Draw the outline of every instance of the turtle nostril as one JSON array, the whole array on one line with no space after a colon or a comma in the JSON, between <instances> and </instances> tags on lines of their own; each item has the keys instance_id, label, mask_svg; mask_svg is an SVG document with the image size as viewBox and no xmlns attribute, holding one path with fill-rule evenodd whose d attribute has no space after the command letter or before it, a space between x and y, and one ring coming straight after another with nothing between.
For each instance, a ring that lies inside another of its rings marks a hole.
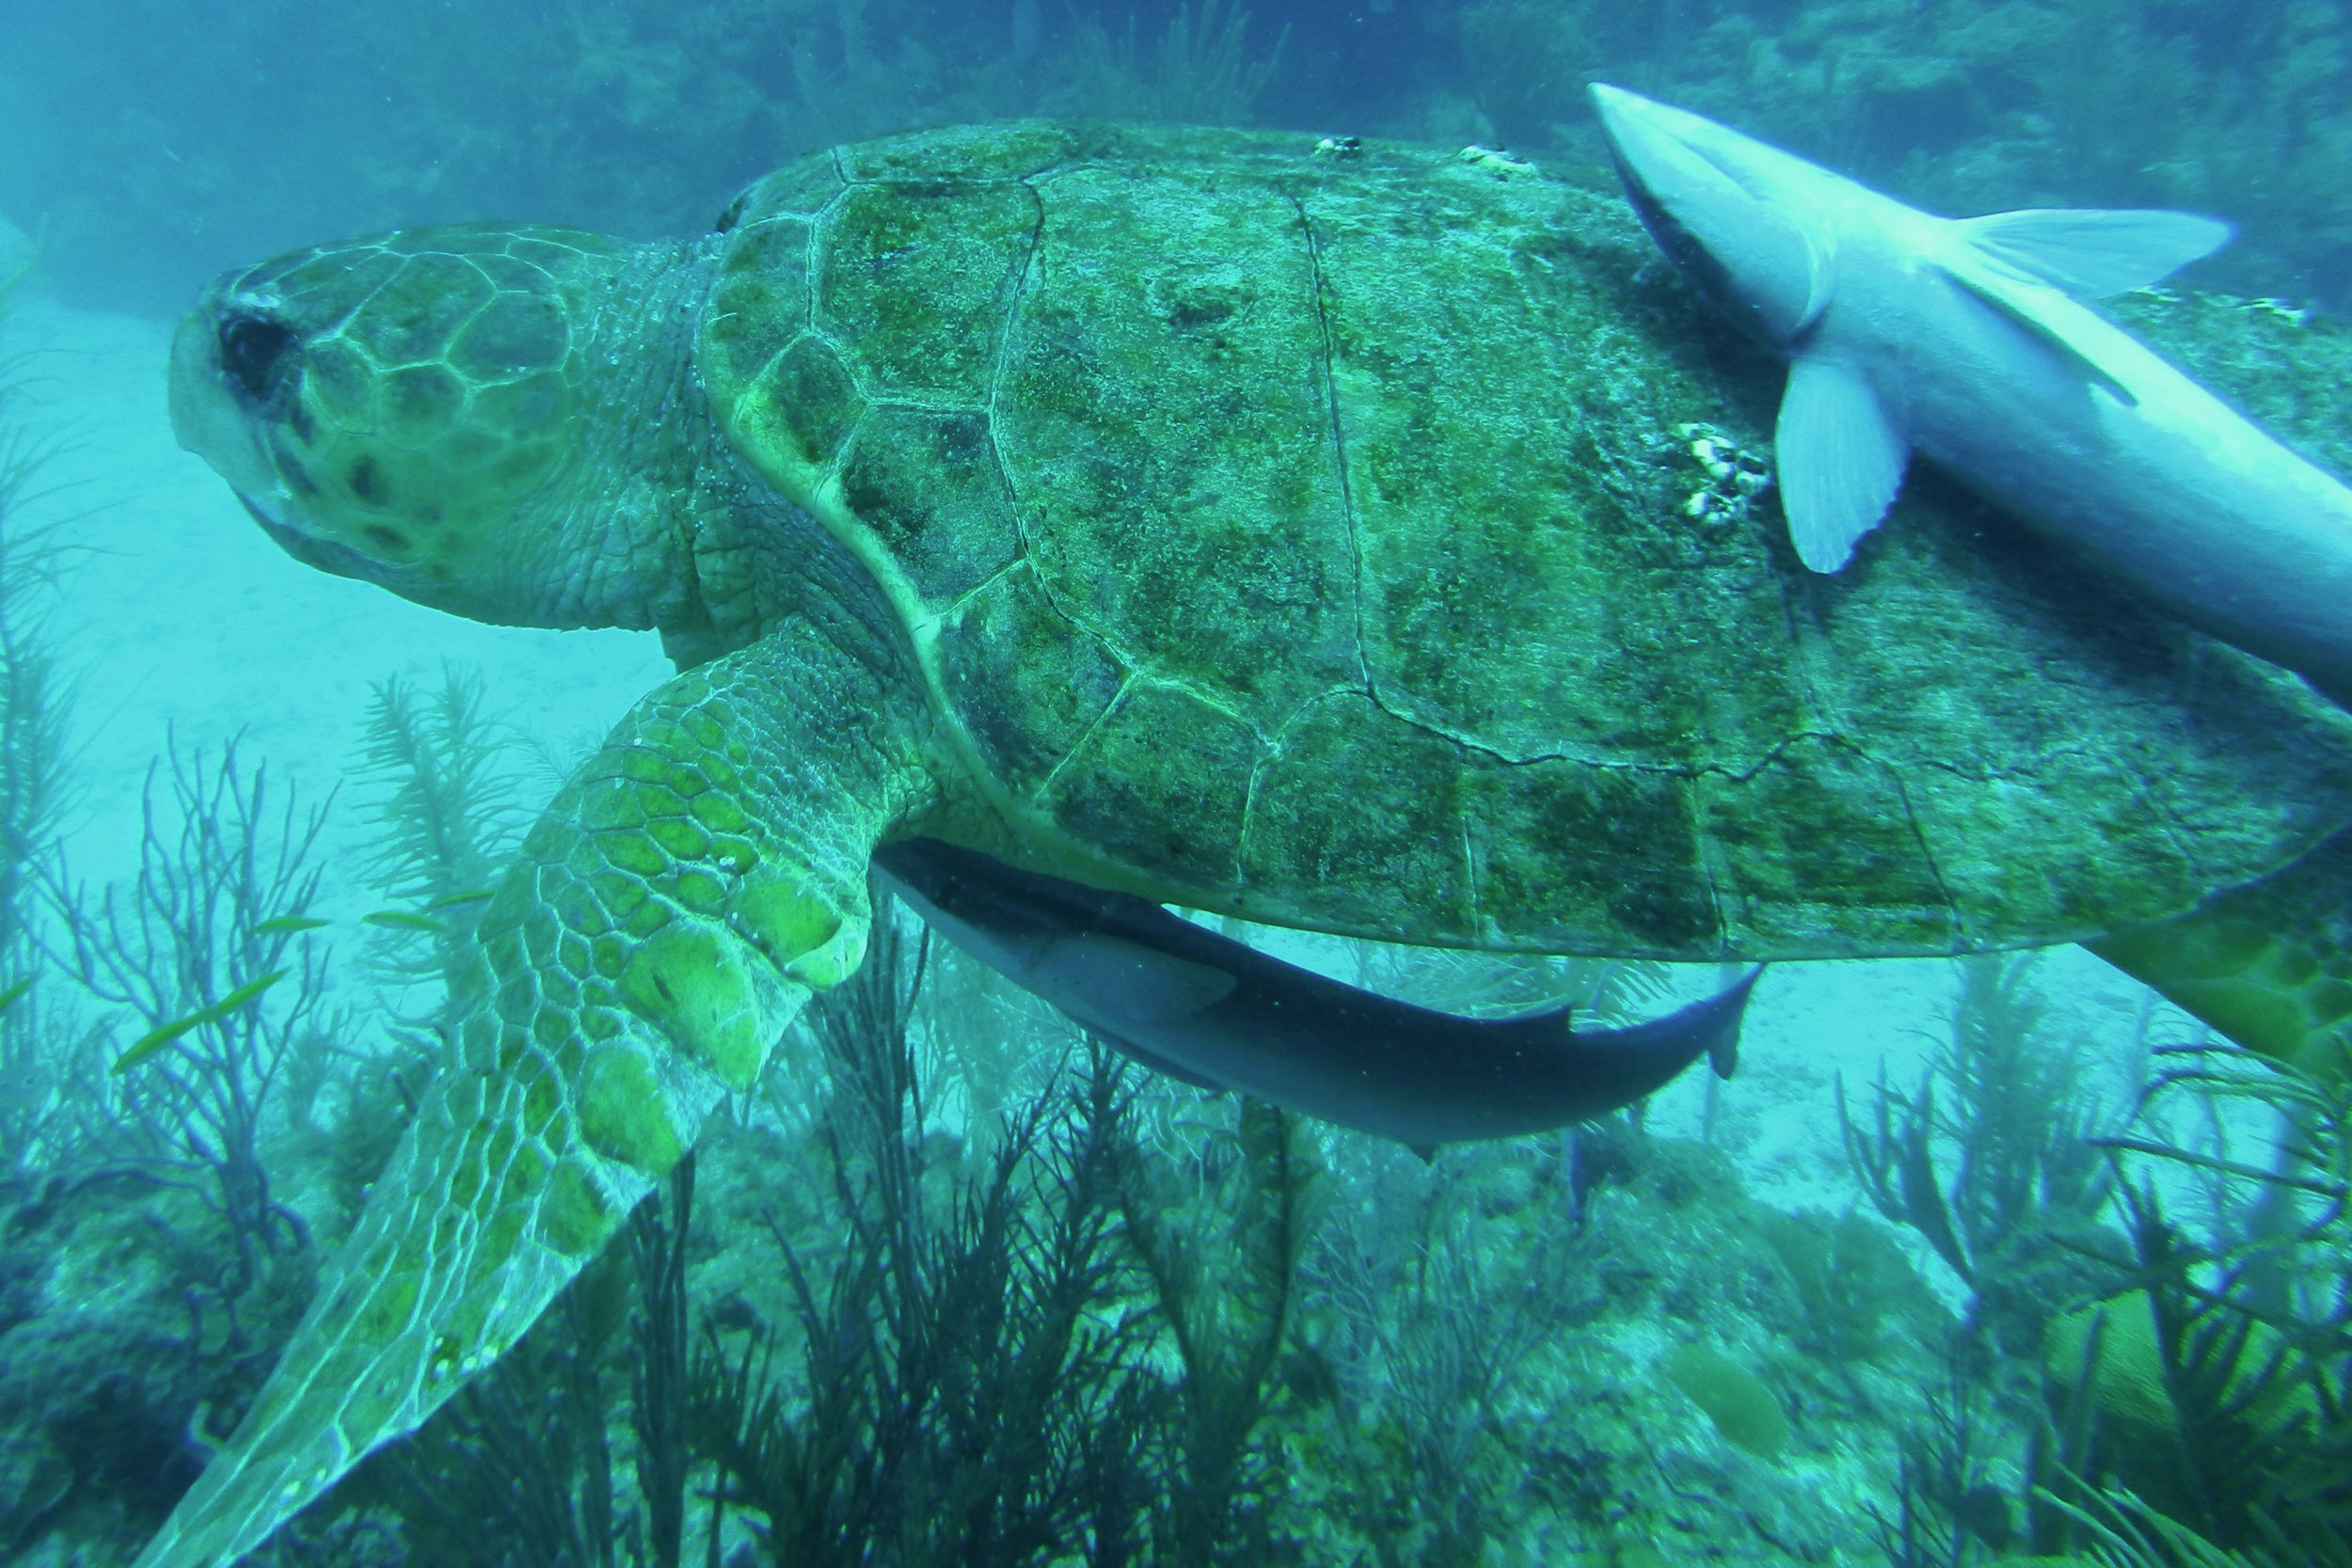
<instances>
[{"instance_id":1,"label":"turtle nostril","mask_svg":"<svg viewBox=\"0 0 2352 1568\"><path fill-rule=\"evenodd\" d=\"M249 404L267 403L284 379L287 356L296 343L295 333L282 325L262 316L239 313L225 317L217 329L221 368Z\"/></svg>"}]
</instances>

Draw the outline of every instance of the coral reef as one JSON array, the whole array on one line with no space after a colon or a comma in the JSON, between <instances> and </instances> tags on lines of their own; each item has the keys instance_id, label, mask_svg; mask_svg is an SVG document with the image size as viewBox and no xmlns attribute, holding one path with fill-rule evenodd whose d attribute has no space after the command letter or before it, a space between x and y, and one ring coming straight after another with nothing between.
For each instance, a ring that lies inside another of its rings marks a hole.
<instances>
[{"instance_id":1,"label":"coral reef","mask_svg":"<svg viewBox=\"0 0 2352 1568\"><path fill-rule=\"evenodd\" d=\"M53 858L40 867L52 909L39 934L37 973L51 993L36 1048L71 1075L63 1096L69 1133L35 1146L10 1180L0 1215L0 1277L10 1281L15 1308L0 1324L0 1414L23 1483L8 1513L20 1546L55 1532L130 1545L159 1523L166 1501L196 1475L205 1449L240 1417L312 1288L310 1225L279 1193L268 1149L283 1124L272 1093L291 1060L325 1050L337 1023L324 1008L325 951L303 919L320 875L310 857L320 820L290 800L276 808L263 768L245 765L232 748L216 759L172 755L151 779L137 878L129 887L85 893Z\"/></svg>"},{"instance_id":2,"label":"coral reef","mask_svg":"<svg viewBox=\"0 0 2352 1568\"><path fill-rule=\"evenodd\" d=\"M307 1564L1039 1563L1646 1561L1713 1553L1757 1564L1884 1557L1904 1568L2101 1551L2125 1561L2328 1561L2352 1450L2341 1302L2345 1159L2337 1088L2160 1052L2160 1093L2282 1098L2303 1142L2273 1171L2166 1132L2155 1111L2106 1136L2020 963L1970 966L1932 1076L1849 1125L1858 1185L1845 1210L1786 1213L1755 1204L1720 1149L1656 1137L1628 1115L1556 1136L1416 1156L1253 1105L1144 1077L897 921L675 1178L494 1373L406 1444L374 1457L272 1551ZM249 1390L309 1287L307 1227L340 1227L373 1130L396 1124L432 1016L384 1012L389 1049L327 1048L353 1026L316 1013L327 929L257 912L308 908L310 816L275 806L263 771L233 756L159 770L144 880L65 906L45 981L127 1016L113 1043L272 964L290 977L110 1074L86 1165L17 1180L0 1231L0 1530L45 1557L137 1538ZM499 829L500 732L453 676L435 699L380 691L371 714L373 876L404 907L462 883ZM1574 989L1638 996L1653 974L1479 966L1391 952L1361 968L1400 991L1512 1006ZM1965 1275L1973 1307L1956 1319L1931 1293L1877 1208ZM2167 1221L2145 1180L2159 1162L2206 1183L2207 1240ZM2294 1254L2270 1317L2247 1316L2254 1259ZM2038 1303L2062 1326L2046 1343L2009 1349ZM2296 1201L2256 1225L2249 1194L2285 1180ZM297 1116L272 1092L305 1072L317 1082ZM105 1275L107 1310L73 1310Z\"/></svg>"}]
</instances>

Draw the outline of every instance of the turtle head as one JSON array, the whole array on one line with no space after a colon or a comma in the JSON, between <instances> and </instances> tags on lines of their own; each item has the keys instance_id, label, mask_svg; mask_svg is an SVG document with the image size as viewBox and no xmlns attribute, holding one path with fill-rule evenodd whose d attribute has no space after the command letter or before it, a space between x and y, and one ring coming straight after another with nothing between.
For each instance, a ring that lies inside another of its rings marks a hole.
<instances>
[{"instance_id":1,"label":"turtle head","mask_svg":"<svg viewBox=\"0 0 2352 1568\"><path fill-rule=\"evenodd\" d=\"M171 371L172 419L181 443L214 465L276 542L310 565L378 583L423 604L486 621L532 626L656 626L687 588L679 523L661 498L675 484L678 443L644 411L664 404L686 353L674 322L682 256L675 246L636 246L565 229L453 227L414 230L298 253L218 279L178 329Z\"/></svg>"}]
</instances>

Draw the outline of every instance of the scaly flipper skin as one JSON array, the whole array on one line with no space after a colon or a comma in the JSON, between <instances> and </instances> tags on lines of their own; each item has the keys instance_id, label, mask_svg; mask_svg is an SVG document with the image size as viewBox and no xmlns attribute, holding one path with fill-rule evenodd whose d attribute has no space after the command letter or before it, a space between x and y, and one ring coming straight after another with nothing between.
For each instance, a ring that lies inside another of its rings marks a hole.
<instances>
[{"instance_id":1,"label":"scaly flipper skin","mask_svg":"<svg viewBox=\"0 0 2352 1568\"><path fill-rule=\"evenodd\" d=\"M2352 833L2340 835L2295 865L2262 882L2217 895L2198 911L2177 919L2116 934L2087 943L2092 952L2135 976L2240 1044L2313 1075L2339 1083L2352 1081L2352 913L2343 891L2352 884Z\"/></svg>"},{"instance_id":2,"label":"scaly flipper skin","mask_svg":"<svg viewBox=\"0 0 2352 1568\"><path fill-rule=\"evenodd\" d=\"M479 958L459 990L454 1059L437 1081L334 1269L237 1434L137 1561L140 1568L214 1568L248 1552L375 1447L414 1428L522 1334L688 1147L721 1095L748 1086L802 1003L854 970L866 941L866 860L881 833L921 800L925 786L889 717L898 706L872 669L799 620L750 648L679 677L643 701L538 822L483 919Z\"/></svg>"}]
</instances>

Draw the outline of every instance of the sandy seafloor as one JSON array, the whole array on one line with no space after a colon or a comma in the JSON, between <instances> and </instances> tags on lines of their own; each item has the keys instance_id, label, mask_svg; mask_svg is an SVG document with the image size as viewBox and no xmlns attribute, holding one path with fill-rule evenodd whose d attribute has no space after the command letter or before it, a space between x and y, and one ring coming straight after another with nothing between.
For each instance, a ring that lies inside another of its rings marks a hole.
<instances>
[{"instance_id":1,"label":"sandy seafloor","mask_svg":"<svg viewBox=\"0 0 2352 1568\"><path fill-rule=\"evenodd\" d=\"M213 755L230 738L308 801L324 800L359 756L361 721L373 684L397 674L432 691L449 660L480 670L490 712L556 756L576 756L670 671L652 634L528 631L478 626L410 605L371 585L331 578L292 561L263 536L205 465L176 447L166 412L167 323L72 312L36 297L20 300L0 343L27 356L22 413L33 436L63 442L25 518L87 549L62 571L55 621L66 663L78 679L73 736L79 750L66 846L75 879L94 884L135 871L142 786L169 733L184 753ZM1846 1208L1856 1196L1838 1141L1834 1077L1864 1092L1884 1061L1897 1083L1909 1085L1947 1028L1956 969L1944 960L1874 960L1776 965L1759 986L1749 1011L1738 1076L1721 1090L1714 1138L1737 1156L1757 1196L1783 1207ZM2052 950L2037 973L2051 1007L2045 1037L2081 1039L2096 1068L2126 1061L2151 995L2079 949ZM348 924L382 901L336 876L364 841L359 792L347 784L335 800L324 842L329 885L317 912ZM1693 1072L1658 1098L1650 1124L1663 1132L1697 1132L1705 1077ZM2186 1038L2190 1022L2160 1003L2152 1022L2157 1039ZM1692 966L1683 978L1692 996L1717 983L1713 966ZM2127 1090L2102 1071L2093 1083L2111 1105Z\"/></svg>"}]
</instances>

